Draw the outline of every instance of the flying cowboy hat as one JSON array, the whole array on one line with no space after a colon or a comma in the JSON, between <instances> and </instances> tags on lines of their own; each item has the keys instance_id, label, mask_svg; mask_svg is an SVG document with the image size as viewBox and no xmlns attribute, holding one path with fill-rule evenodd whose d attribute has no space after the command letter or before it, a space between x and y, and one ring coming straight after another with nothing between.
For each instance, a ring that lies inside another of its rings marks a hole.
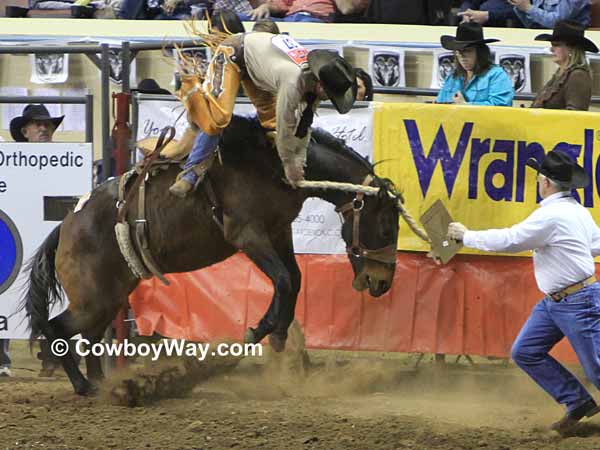
<instances>
[{"instance_id":1,"label":"flying cowboy hat","mask_svg":"<svg viewBox=\"0 0 600 450\"><path fill-rule=\"evenodd\" d=\"M590 52L598 53L599 49L592 41L584 37L584 27L573 21L567 20L563 21L560 21L555 24L552 34L541 34L535 37L535 40L540 41L563 42L569 45L579 47Z\"/></svg>"},{"instance_id":2,"label":"flying cowboy hat","mask_svg":"<svg viewBox=\"0 0 600 450\"><path fill-rule=\"evenodd\" d=\"M463 22L457 28L456 37L449 35L443 35L440 39L442 47L449 50L462 50L474 46L496 42L500 41L497 39L484 39L483 30L480 24L473 22Z\"/></svg>"},{"instance_id":3,"label":"flying cowboy hat","mask_svg":"<svg viewBox=\"0 0 600 450\"><path fill-rule=\"evenodd\" d=\"M9 126L11 135L16 142L28 142L21 130L31 121L37 120L40 121L51 121L55 129L60 125L64 118L64 115L59 117L51 117L49 112L45 106L41 104L29 104L24 109L22 115L12 119Z\"/></svg>"},{"instance_id":4,"label":"flying cowboy hat","mask_svg":"<svg viewBox=\"0 0 600 450\"><path fill-rule=\"evenodd\" d=\"M589 177L585 170L566 154L559 151L550 151L545 157L541 164L535 158L530 158L525 164L548 178L566 188L576 189L586 187L589 183Z\"/></svg>"},{"instance_id":5,"label":"flying cowboy hat","mask_svg":"<svg viewBox=\"0 0 600 450\"><path fill-rule=\"evenodd\" d=\"M343 58L335 52L327 50L313 50L308 53L308 61L310 69L317 78L322 83L323 87L329 98L339 113L344 114L348 112L352 107L356 99L357 89L357 85L355 73L353 67Z\"/></svg>"}]
</instances>

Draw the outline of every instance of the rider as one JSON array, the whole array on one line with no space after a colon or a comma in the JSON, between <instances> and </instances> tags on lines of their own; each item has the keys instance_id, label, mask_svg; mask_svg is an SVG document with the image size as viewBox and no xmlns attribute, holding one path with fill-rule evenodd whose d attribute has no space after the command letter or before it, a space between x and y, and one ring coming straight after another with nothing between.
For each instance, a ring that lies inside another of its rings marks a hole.
<instances>
[{"instance_id":1,"label":"rider","mask_svg":"<svg viewBox=\"0 0 600 450\"><path fill-rule=\"evenodd\" d=\"M179 94L188 112L189 118L204 132L199 134L188 160L196 163L192 170L187 170L170 188L171 193L182 198L188 194L202 179L212 163L212 157L218 145L219 136L231 120L236 97L240 83L256 108L261 125L272 137L275 130L275 143L284 167L287 180L293 186L303 179L307 148L313 116L320 100L329 98L339 113L344 114L351 109L356 97L357 87L353 67L335 52L324 50L314 50L309 53L289 36L260 32L250 32L227 37L217 48L207 71L206 79L201 85L199 76L184 76Z\"/></svg>"}]
</instances>

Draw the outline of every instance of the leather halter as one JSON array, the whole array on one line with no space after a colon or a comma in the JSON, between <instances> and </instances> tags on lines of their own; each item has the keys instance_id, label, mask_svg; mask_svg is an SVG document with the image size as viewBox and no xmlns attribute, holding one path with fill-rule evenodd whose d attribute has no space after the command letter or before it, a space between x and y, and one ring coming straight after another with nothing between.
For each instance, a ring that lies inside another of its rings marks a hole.
<instances>
[{"instance_id":1,"label":"leather halter","mask_svg":"<svg viewBox=\"0 0 600 450\"><path fill-rule=\"evenodd\" d=\"M352 201L338 207L334 210L343 215L352 211L353 215L353 229L352 244L346 248L348 254L354 257L375 261L388 264L395 264L396 260L397 247L395 243L388 246L377 249L369 249L360 243L360 223L361 213L364 206L364 193L358 192ZM368 186L373 181L373 177L369 173L361 185Z\"/></svg>"}]
</instances>

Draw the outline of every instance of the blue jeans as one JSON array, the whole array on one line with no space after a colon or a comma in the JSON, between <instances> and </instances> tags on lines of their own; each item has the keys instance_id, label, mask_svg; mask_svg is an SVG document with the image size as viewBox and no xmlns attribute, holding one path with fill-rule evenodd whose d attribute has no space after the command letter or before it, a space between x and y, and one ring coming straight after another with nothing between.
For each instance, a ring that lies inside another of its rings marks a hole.
<instances>
[{"instance_id":1,"label":"blue jeans","mask_svg":"<svg viewBox=\"0 0 600 450\"><path fill-rule=\"evenodd\" d=\"M462 2L460 9L461 12L469 9L484 11L489 11L489 20L484 26L505 26L507 20L511 19L518 23L520 23L517 16L514 11L513 7L505 0L467 0Z\"/></svg>"},{"instance_id":2,"label":"blue jeans","mask_svg":"<svg viewBox=\"0 0 600 450\"><path fill-rule=\"evenodd\" d=\"M559 403L566 405L568 413L592 398L591 396L573 374L547 353L566 335L585 371L586 377L600 390L600 283L595 283L558 302L545 298L536 305L513 345L512 350L512 357L516 364L522 369L541 387Z\"/></svg>"},{"instance_id":3,"label":"blue jeans","mask_svg":"<svg viewBox=\"0 0 600 450\"><path fill-rule=\"evenodd\" d=\"M184 166L184 170L189 169L207 159L217 148L220 135L210 136L200 130L195 139L192 149ZM195 185L198 179L198 175L193 170L189 170L182 178L186 181L194 185Z\"/></svg>"},{"instance_id":4,"label":"blue jeans","mask_svg":"<svg viewBox=\"0 0 600 450\"><path fill-rule=\"evenodd\" d=\"M249 21L254 21L251 16L243 13L236 13L238 17L242 22Z\"/></svg>"},{"instance_id":5,"label":"blue jeans","mask_svg":"<svg viewBox=\"0 0 600 450\"><path fill-rule=\"evenodd\" d=\"M295 13L287 16L283 18L283 22L306 22L323 23L325 22L321 19L311 15L298 12L300 13Z\"/></svg>"},{"instance_id":6,"label":"blue jeans","mask_svg":"<svg viewBox=\"0 0 600 450\"><path fill-rule=\"evenodd\" d=\"M123 0L122 4L120 9L119 18L129 20L133 20L141 18L145 9L145 0Z\"/></svg>"},{"instance_id":7,"label":"blue jeans","mask_svg":"<svg viewBox=\"0 0 600 450\"><path fill-rule=\"evenodd\" d=\"M9 344L10 340L8 339L0 339L0 368L8 367L9 369L11 366L11 361L9 351Z\"/></svg>"}]
</instances>

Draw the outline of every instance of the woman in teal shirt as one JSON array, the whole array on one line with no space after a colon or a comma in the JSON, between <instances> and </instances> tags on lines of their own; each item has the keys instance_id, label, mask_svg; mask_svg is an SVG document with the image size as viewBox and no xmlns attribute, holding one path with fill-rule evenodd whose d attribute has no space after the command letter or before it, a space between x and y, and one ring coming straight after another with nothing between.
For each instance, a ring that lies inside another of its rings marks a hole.
<instances>
[{"instance_id":1,"label":"woman in teal shirt","mask_svg":"<svg viewBox=\"0 0 600 450\"><path fill-rule=\"evenodd\" d=\"M514 91L512 83L509 77L503 69L493 63L490 50L487 44L493 42L498 42L498 39L484 39L482 26L473 22L465 22L458 26L456 37L446 35L441 37L441 45L446 49L454 51L455 55L455 69L447 78L437 97L436 103L447 103L498 106L512 106Z\"/></svg>"}]
</instances>

